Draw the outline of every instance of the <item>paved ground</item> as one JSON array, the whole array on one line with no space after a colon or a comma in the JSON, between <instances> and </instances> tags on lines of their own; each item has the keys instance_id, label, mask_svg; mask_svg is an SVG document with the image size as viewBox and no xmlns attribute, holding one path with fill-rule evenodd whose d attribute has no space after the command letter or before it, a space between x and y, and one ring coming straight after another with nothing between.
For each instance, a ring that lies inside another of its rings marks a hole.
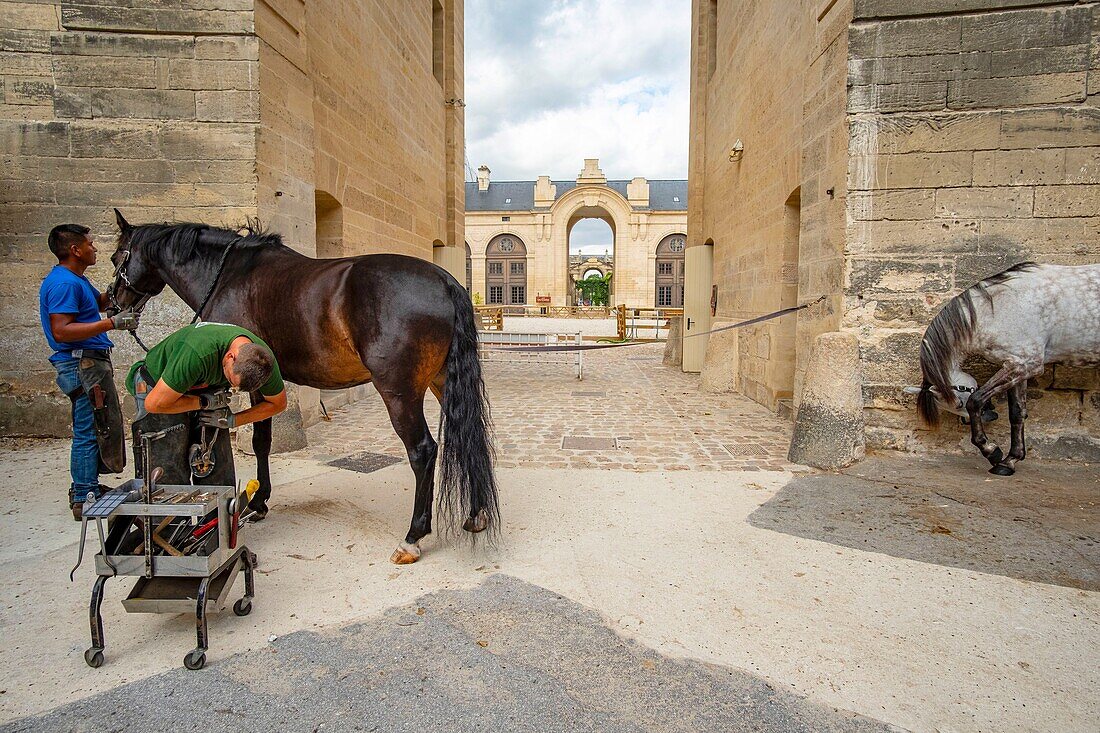
<instances>
[{"instance_id":1,"label":"paved ground","mask_svg":"<svg viewBox=\"0 0 1100 733\"><path fill-rule=\"evenodd\" d=\"M736 396L703 395L698 390L698 377L662 365L663 344L587 352L583 380L576 379L569 365L487 363L486 378L497 437L499 467L596 468L639 470L799 470L785 460L791 425L759 405ZM311 428L306 456L338 456L365 450L404 458L405 450L394 433L380 397L372 390L367 398L346 409L333 411L334 420ZM598 450L562 449L565 438L614 440L616 447ZM436 425L439 405L429 397L427 407L429 425Z\"/></svg>"},{"instance_id":2,"label":"paved ground","mask_svg":"<svg viewBox=\"0 0 1100 733\"><path fill-rule=\"evenodd\" d=\"M126 615L118 602L131 583L110 581L106 601L107 665L93 672L84 665L87 603L93 577L87 564L68 582L77 533L64 504L66 446L63 442L5 443L0 452L0 482L9 497L0 519L0 634L0 720L23 729L129 730L136 711L151 710L182 720L195 695L224 693L234 704L203 712L216 729L282 728L313 730L304 721L344 729L368 720L380 730L471 725L475 706L483 730L572 724L579 729L672 730L697 713L700 729L728 729L742 720L763 730L853 728L885 724L918 731L1093 731L1100 716L1100 595L1097 591L1100 483L1095 467L1024 462L1015 478L996 482L974 458L878 457L843 476L720 467L697 425L713 417L720 441L764 445L781 465L783 425L756 406L728 398L724 421L708 414L691 378L666 369L644 352L611 354L593 369L627 414L588 428L593 435L666 437L665 464L623 459L630 451L566 452L549 440L506 450L499 476L505 520L500 545L471 547L428 538L421 562L398 569L386 560L407 526L413 496L408 465L361 454L393 454L392 434L373 399L338 414L312 433L312 450L275 459L273 514L242 535L261 558L255 609L246 619L223 613L212 617L209 669L188 675L177 667L194 642L193 621L184 616ZM499 424L521 433L526 402L535 434L580 429L561 420L575 384L559 366L525 382L503 365L489 370ZM607 452L621 468L576 468ZM523 391L517 399L500 393L508 380ZM666 392L649 400L640 394L645 383ZM251 458L240 458L239 474L251 475Z\"/></svg>"},{"instance_id":3,"label":"paved ground","mask_svg":"<svg viewBox=\"0 0 1100 733\"><path fill-rule=\"evenodd\" d=\"M897 729L810 701L802 696L776 688L756 675L691 661L672 660L612 632L595 613L553 593L499 574L473 590L436 592L374 619L319 633L303 631L276 640L270 647L236 656L200 675L177 669L94 696L43 715L0 727L5 732L40 730L253 731L400 731L421 730L633 733L643 731L879 732Z\"/></svg>"}]
</instances>

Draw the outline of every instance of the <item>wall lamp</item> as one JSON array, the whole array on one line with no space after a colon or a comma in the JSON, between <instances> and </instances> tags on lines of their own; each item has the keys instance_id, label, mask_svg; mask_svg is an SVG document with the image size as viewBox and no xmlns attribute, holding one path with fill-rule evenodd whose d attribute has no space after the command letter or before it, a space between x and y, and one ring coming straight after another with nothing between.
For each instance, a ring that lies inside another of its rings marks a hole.
<instances>
[{"instance_id":1,"label":"wall lamp","mask_svg":"<svg viewBox=\"0 0 1100 733\"><path fill-rule=\"evenodd\" d=\"M729 162L739 162L743 155L744 146L741 140L737 139L729 152Z\"/></svg>"}]
</instances>

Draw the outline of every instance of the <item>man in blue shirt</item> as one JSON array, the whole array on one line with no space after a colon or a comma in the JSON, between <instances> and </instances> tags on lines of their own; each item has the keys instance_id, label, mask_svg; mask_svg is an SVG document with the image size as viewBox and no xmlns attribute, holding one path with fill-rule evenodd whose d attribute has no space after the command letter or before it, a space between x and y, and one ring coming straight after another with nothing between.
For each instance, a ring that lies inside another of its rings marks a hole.
<instances>
[{"instance_id":1,"label":"man in blue shirt","mask_svg":"<svg viewBox=\"0 0 1100 733\"><path fill-rule=\"evenodd\" d=\"M110 318L101 318L99 313L109 305L107 296L96 289L84 274L85 270L96 263L97 250L87 227L75 224L56 226L49 235L48 246L58 261L43 281L39 293L40 319L46 340L53 352L49 360L56 370L58 387L70 398L72 405L73 439L70 458L71 487L68 493L75 518L79 519L80 506L90 491L98 496L100 455L96 435L92 403L83 391L79 370L80 356L85 355L108 360L113 345L106 333L111 330L134 330L138 324L137 313L125 312Z\"/></svg>"}]
</instances>

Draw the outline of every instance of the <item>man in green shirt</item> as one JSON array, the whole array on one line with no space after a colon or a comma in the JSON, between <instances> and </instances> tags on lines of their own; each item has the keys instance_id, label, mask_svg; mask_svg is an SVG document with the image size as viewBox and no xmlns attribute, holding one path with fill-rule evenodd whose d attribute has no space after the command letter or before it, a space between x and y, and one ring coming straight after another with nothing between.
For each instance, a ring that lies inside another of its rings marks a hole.
<instances>
[{"instance_id":1,"label":"man in green shirt","mask_svg":"<svg viewBox=\"0 0 1100 733\"><path fill-rule=\"evenodd\" d=\"M228 324L200 322L180 329L153 347L143 360L132 365L126 380L127 389L135 398L138 409L134 425L135 451L141 451L140 435L152 433L182 422L189 430L159 441L154 450L155 463L166 469L165 483L188 483L181 469L172 466L186 462L187 445L193 444L202 427L223 429L215 438L214 462L231 472L232 458L226 429L270 418L286 408L287 396L278 366L269 348L260 338L246 329ZM235 414L230 411L228 392L231 387L252 394L252 407ZM226 481L229 477L223 469L215 479ZM187 419L190 412L197 416L194 423ZM137 466L141 471L142 463L138 455Z\"/></svg>"},{"instance_id":2,"label":"man in green shirt","mask_svg":"<svg viewBox=\"0 0 1100 733\"><path fill-rule=\"evenodd\" d=\"M285 388L277 363L266 344L247 329L227 324L201 322L180 329L153 347L144 360L133 364L127 378L127 388L142 405L144 412L156 414L175 414L200 411L199 422L217 427L234 427L265 419L283 411L286 406ZM214 424L216 411L228 405L223 401L213 400L205 394L188 394L198 390L227 390L232 387L248 393L258 393L263 399L252 407L237 414L228 413L227 424ZM152 386L145 384L147 378L153 381Z\"/></svg>"}]
</instances>

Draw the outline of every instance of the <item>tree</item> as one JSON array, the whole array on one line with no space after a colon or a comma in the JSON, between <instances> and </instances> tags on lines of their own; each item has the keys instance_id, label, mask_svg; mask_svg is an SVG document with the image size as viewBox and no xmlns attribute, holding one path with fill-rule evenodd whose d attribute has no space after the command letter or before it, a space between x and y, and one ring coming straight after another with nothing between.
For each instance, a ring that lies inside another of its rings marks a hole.
<instances>
[{"instance_id":1,"label":"tree","mask_svg":"<svg viewBox=\"0 0 1100 733\"><path fill-rule=\"evenodd\" d=\"M591 301L592 305L606 306L609 302L610 281L613 274L609 273L603 276L591 275L587 279L575 281L575 284L583 300L587 301Z\"/></svg>"}]
</instances>

